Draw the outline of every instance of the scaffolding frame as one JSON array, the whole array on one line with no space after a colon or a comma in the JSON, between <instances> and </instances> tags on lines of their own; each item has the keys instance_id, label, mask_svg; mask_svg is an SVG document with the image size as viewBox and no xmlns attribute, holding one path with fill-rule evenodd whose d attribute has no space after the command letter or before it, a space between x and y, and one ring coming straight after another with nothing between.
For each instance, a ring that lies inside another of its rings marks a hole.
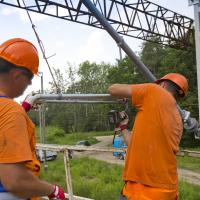
<instances>
[{"instance_id":1,"label":"scaffolding frame","mask_svg":"<svg viewBox=\"0 0 200 200\"><path fill-rule=\"evenodd\" d=\"M70 150L77 151L86 151L105 152L110 152L112 153L116 151L116 149L112 148L99 148L89 147L79 146L65 145L47 144L37 144L35 149L44 150L44 151L48 150L56 152L60 152L63 153L64 168L65 168L66 181L67 189L68 193L65 193L65 197L69 199L70 200L93 200L88 198L73 195L72 180L70 169L70 160L68 155ZM124 149L117 149L118 152L124 152ZM46 197L42 197L42 199L49 199Z\"/></svg>"},{"instance_id":2,"label":"scaffolding frame","mask_svg":"<svg viewBox=\"0 0 200 200\"><path fill-rule=\"evenodd\" d=\"M135 0L134 2L130 0L91 0L94 5L114 28L119 34L148 41L152 41L161 44L176 48L186 49L193 44L189 38L194 38L193 31L193 20L186 16L180 14L147 0ZM82 0L35 0L33 1L25 0L26 4L25 5L19 0L12 1L8 0L0 0L0 4L3 4L38 13L77 23L83 24L97 28L104 29L102 25L95 17L84 5ZM162 29L158 28L162 25Z\"/></svg>"},{"instance_id":3,"label":"scaffolding frame","mask_svg":"<svg viewBox=\"0 0 200 200\"><path fill-rule=\"evenodd\" d=\"M45 144L45 137L46 133L45 128L45 108L44 103L68 103L66 104L77 103L82 104L86 103L86 104L90 103L95 104L100 103L104 103L109 104L107 103L115 104L117 103L116 99L115 99L108 94L63 94L59 93L61 94L32 94L32 96L31 101L35 104L41 104L39 107L39 116L40 138L40 142L44 144L37 144L36 148L42 150L44 150L44 166L46 169L46 150L49 150L63 153L63 157L65 170L66 180L66 184L68 193L65 194L66 198L70 200L93 200L91 199L77 196L73 195L72 179L71 176L69 160L69 152L70 150L79 151L88 151L109 152L114 152L117 150L113 148L108 148L104 149L100 148L85 147L81 147L66 145L49 145ZM122 149L118 149L118 152L124 152L124 150ZM46 197L42 197L42 199L49 199Z\"/></svg>"}]
</instances>

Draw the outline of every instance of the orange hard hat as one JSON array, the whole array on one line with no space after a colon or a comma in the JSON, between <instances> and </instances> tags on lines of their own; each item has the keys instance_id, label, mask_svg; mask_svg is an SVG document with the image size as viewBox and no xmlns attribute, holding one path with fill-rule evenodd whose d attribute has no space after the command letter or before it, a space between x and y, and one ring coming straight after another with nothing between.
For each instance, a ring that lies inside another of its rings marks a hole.
<instances>
[{"instance_id":1,"label":"orange hard hat","mask_svg":"<svg viewBox=\"0 0 200 200\"><path fill-rule=\"evenodd\" d=\"M0 45L0 58L2 58L7 61L17 66L18 67L22 67L26 68L32 72L33 74L37 74L39 65L39 59L38 52L35 46L30 42L26 40L19 38L15 38L8 40Z\"/></svg>"},{"instance_id":2,"label":"orange hard hat","mask_svg":"<svg viewBox=\"0 0 200 200\"><path fill-rule=\"evenodd\" d=\"M167 74L161 78L156 81L157 84L158 82L158 84L163 81L166 80L168 80L172 82L180 88L179 92L179 96L184 97L186 94L188 90L188 80L185 78L186 77L178 73L170 73L168 74Z\"/></svg>"}]
</instances>

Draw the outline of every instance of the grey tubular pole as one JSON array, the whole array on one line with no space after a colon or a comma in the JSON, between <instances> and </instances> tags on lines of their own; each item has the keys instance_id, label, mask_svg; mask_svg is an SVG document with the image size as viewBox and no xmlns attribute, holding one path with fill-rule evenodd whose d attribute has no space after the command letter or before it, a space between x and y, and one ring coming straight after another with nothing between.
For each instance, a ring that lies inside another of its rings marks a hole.
<instances>
[{"instance_id":1,"label":"grey tubular pole","mask_svg":"<svg viewBox=\"0 0 200 200\"><path fill-rule=\"evenodd\" d=\"M83 3L94 16L98 19L101 24L107 31L116 42L117 43L119 47L121 47L124 51L131 59L136 65L138 68L148 80L149 82L153 82L157 79L156 78L150 71L141 61L131 49L126 43L123 38L124 37L119 36L119 35L113 27L108 23L106 19L93 4L90 0L82 0Z\"/></svg>"},{"instance_id":2,"label":"grey tubular pole","mask_svg":"<svg viewBox=\"0 0 200 200\"><path fill-rule=\"evenodd\" d=\"M116 101L116 98L113 97L108 94L60 94L41 94L37 93L39 94L32 94L34 95L30 96L30 100L33 104L36 103L43 103L44 101L53 100L66 100L73 101L77 100L81 101L81 100L85 101L89 100L87 101L114 101L112 102Z\"/></svg>"},{"instance_id":3,"label":"grey tubular pole","mask_svg":"<svg viewBox=\"0 0 200 200\"><path fill-rule=\"evenodd\" d=\"M74 99L76 100L45 100L46 103L59 103L74 104L116 104L119 102L115 101L102 101L104 100L100 101L96 100L98 101L92 100L94 101L88 100L78 100Z\"/></svg>"},{"instance_id":4,"label":"grey tubular pole","mask_svg":"<svg viewBox=\"0 0 200 200\"><path fill-rule=\"evenodd\" d=\"M39 124L40 130L39 128L40 134L40 143L41 143L45 142L43 140L43 127L42 123L43 125L42 119L43 121L43 116L44 108L43 104L39 106ZM38 72L40 78L41 86L41 92L43 95L44 90L43 89L43 72Z\"/></svg>"},{"instance_id":5,"label":"grey tubular pole","mask_svg":"<svg viewBox=\"0 0 200 200\"><path fill-rule=\"evenodd\" d=\"M199 112L199 121L200 119L200 1L199 1L195 4L194 5L194 10L195 26L195 37L196 53L197 71L197 80L198 92L198 96Z\"/></svg>"}]
</instances>

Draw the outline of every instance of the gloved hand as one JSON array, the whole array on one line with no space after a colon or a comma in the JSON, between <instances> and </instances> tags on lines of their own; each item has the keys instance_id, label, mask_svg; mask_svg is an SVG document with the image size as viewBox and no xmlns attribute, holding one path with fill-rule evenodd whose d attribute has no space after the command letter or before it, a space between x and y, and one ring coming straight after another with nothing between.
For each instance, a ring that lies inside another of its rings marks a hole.
<instances>
[{"instance_id":1,"label":"gloved hand","mask_svg":"<svg viewBox=\"0 0 200 200\"><path fill-rule=\"evenodd\" d=\"M129 118L126 112L124 111L120 111L122 112L119 112L120 117L122 120L119 125L124 125L124 124L128 125L129 119Z\"/></svg>"},{"instance_id":2,"label":"gloved hand","mask_svg":"<svg viewBox=\"0 0 200 200\"><path fill-rule=\"evenodd\" d=\"M123 120L121 121L120 122L117 126L116 129L121 130L119 131L124 131L122 130L127 129L129 120L129 118L126 112L125 111L121 111L120 113L119 111L120 118Z\"/></svg>"},{"instance_id":3,"label":"gloved hand","mask_svg":"<svg viewBox=\"0 0 200 200\"><path fill-rule=\"evenodd\" d=\"M121 99L117 99L118 102L122 104L127 104L128 103L128 99L127 98L123 98Z\"/></svg>"},{"instance_id":4,"label":"gloved hand","mask_svg":"<svg viewBox=\"0 0 200 200\"><path fill-rule=\"evenodd\" d=\"M27 95L25 99L22 103L22 107L24 108L26 112L30 111L31 107L32 108L34 101L32 97L34 96L34 93Z\"/></svg>"},{"instance_id":5,"label":"gloved hand","mask_svg":"<svg viewBox=\"0 0 200 200\"><path fill-rule=\"evenodd\" d=\"M54 185L54 190L49 196L48 195L49 199L64 200L65 200L65 197L64 190L60 187L56 185Z\"/></svg>"}]
</instances>

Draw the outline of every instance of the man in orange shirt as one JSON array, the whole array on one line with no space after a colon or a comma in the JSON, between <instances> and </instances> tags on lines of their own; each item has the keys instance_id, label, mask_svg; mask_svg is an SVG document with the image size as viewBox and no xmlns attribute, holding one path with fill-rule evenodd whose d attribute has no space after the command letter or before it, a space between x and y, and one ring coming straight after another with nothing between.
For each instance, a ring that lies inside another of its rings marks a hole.
<instances>
[{"instance_id":1,"label":"man in orange shirt","mask_svg":"<svg viewBox=\"0 0 200 200\"><path fill-rule=\"evenodd\" d=\"M35 127L34 125L26 113L24 108L13 100L16 97L22 95L28 85L30 85L33 77L38 71L39 59L37 50L33 44L26 40L18 38L14 38L7 41L0 45L0 131L0 200L26 200L30 199L33 200L39 199L40 196L49 196L50 199L56 199L65 200L63 189L58 186L49 183L41 180L38 177L40 169L40 164L35 155Z\"/></svg>"},{"instance_id":2,"label":"man in orange shirt","mask_svg":"<svg viewBox=\"0 0 200 200\"><path fill-rule=\"evenodd\" d=\"M123 175L123 179L125 183L122 193L125 199L134 200L174 200L178 199L178 181L176 159L176 154L179 149L179 145L183 130L183 125L181 117L178 110L176 101L178 97L183 97L186 95L188 88L188 84L187 80L183 75L176 73L170 73L155 82L158 84L153 83L137 84L130 85L122 84L115 84L109 87L109 93L113 96L124 98L131 98L132 104L138 111L135 120L131 135L127 129L127 120L121 122L120 127L128 143L128 147Z\"/></svg>"}]
</instances>

